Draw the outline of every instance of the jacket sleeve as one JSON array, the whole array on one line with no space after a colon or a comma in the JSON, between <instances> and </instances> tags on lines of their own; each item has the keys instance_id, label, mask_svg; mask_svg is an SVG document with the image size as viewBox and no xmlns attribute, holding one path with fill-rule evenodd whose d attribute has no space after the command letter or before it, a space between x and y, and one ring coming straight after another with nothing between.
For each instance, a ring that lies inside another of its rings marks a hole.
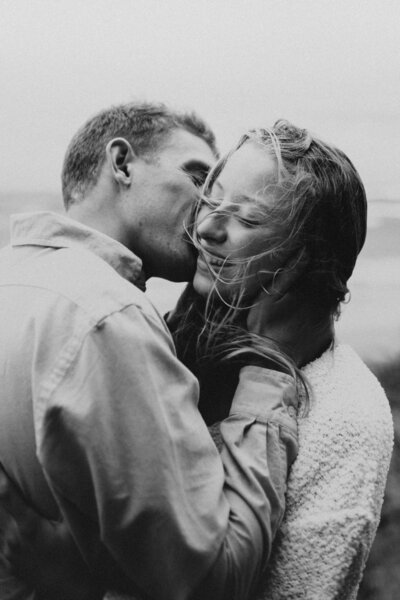
<instances>
[{"instance_id":1,"label":"jacket sleeve","mask_svg":"<svg viewBox=\"0 0 400 600\"><path fill-rule=\"evenodd\" d=\"M293 413L297 401L294 383L289 376L257 367L243 367L230 415L221 426L223 448L220 456L197 409L198 382L176 358L172 341L164 326L133 305L115 313L80 336L74 336L54 361L48 376L33 390L37 453L48 480L79 547L90 566L113 564L123 576L125 590L158 599L182 600L192 597L243 599L248 597L268 558L273 537L283 512L283 497L288 469L297 452L296 422Z\"/></svg>"}]
</instances>

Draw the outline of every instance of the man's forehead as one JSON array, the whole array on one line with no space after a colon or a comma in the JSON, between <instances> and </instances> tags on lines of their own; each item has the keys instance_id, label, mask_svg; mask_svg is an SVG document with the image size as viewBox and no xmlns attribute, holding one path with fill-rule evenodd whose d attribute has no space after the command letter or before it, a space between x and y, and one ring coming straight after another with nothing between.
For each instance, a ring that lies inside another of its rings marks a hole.
<instances>
[{"instance_id":1,"label":"man's forehead","mask_svg":"<svg viewBox=\"0 0 400 600\"><path fill-rule=\"evenodd\" d=\"M157 153L157 158L163 163L184 163L190 161L197 161L202 162L210 167L215 163L216 159L212 150L205 140L181 128L172 130L165 139L162 144Z\"/></svg>"}]
</instances>

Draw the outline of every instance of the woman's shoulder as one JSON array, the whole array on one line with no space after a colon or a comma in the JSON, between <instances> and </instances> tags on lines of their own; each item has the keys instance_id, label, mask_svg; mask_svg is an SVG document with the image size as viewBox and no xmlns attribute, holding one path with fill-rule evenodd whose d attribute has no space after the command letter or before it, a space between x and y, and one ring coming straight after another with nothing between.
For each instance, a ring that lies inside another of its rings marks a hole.
<instances>
[{"instance_id":1,"label":"woman's shoulder","mask_svg":"<svg viewBox=\"0 0 400 600\"><path fill-rule=\"evenodd\" d=\"M384 472L388 466L393 446L393 423L390 407L384 391L376 377L351 347L346 345L337 344L305 368L304 373L311 388L311 397L310 408L307 414L299 419L299 440L300 446L298 467L309 458L323 455L331 466L342 464L346 467L351 462L361 465L370 461L380 465Z\"/></svg>"},{"instance_id":2,"label":"woman's shoulder","mask_svg":"<svg viewBox=\"0 0 400 600\"><path fill-rule=\"evenodd\" d=\"M307 512L323 511L328 508L359 507L362 503L371 514L377 514L376 502L381 501L393 446L393 424L389 404L384 392L376 378L353 349L346 345L337 344L314 362L305 367L304 372L311 387L310 409L306 415L299 418L299 454L292 468L288 489L288 511L290 518L298 518L299 506L308 507Z\"/></svg>"},{"instance_id":3,"label":"woman's shoulder","mask_svg":"<svg viewBox=\"0 0 400 600\"><path fill-rule=\"evenodd\" d=\"M326 410L329 406L334 410L345 410L346 414L350 415L354 413L359 418L364 415L372 419L377 412L391 422L391 418L389 406L385 393L377 378L369 368L358 355L349 345L338 343L324 353L318 358L304 367L303 372L311 388L312 404L323 405Z\"/></svg>"},{"instance_id":4,"label":"woman's shoulder","mask_svg":"<svg viewBox=\"0 0 400 600\"><path fill-rule=\"evenodd\" d=\"M299 454L292 466L288 482L286 512L276 539L267 585L263 598L300 597L304 589L312 590L316 597L327 597L329 589L340 595L351 597L352 584L357 583L379 519L393 439L393 427L389 406L383 390L376 378L352 348L346 345L336 344L302 370L312 389L309 413L299 418ZM344 584L342 574L351 572L355 581L347 577ZM338 589L338 584L350 586L346 593Z\"/></svg>"}]
</instances>

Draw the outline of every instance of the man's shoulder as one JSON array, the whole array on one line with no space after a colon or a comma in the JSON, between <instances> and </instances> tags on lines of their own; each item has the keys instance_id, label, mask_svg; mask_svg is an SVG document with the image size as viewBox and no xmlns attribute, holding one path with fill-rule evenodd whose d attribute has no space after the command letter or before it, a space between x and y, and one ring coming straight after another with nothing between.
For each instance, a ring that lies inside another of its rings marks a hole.
<instances>
[{"instance_id":1,"label":"man's shoulder","mask_svg":"<svg viewBox=\"0 0 400 600\"><path fill-rule=\"evenodd\" d=\"M2 285L12 284L25 288L27 294L42 293L48 297L52 297L54 302L62 298L66 305L73 305L91 320L100 322L110 314L122 310L128 306L135 305L139 309L159 320L159 315L145 295L139 288L125 279L112 267L104 260L92 252L78 246L59 248L39 248L14 264L12 269L7 269L2 278Z\"/></svg>"}]
</instances>

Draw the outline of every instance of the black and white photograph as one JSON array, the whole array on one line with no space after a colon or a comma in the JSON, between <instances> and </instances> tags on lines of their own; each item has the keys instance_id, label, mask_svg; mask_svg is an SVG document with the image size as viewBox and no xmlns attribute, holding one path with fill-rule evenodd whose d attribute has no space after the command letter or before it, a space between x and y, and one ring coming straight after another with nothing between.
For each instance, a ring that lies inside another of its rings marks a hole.
<instances>
[{"instance_id":1,"label":"black and white photograph","mask_svg":"<svg viewBox=\"0 0 400 600\"><path fill-rule=\"evenodd\" d=\"M395 0L0 0L0 551L0 600L399 600L400 587L400 3Z\"/></svg>"}]
</instances>

